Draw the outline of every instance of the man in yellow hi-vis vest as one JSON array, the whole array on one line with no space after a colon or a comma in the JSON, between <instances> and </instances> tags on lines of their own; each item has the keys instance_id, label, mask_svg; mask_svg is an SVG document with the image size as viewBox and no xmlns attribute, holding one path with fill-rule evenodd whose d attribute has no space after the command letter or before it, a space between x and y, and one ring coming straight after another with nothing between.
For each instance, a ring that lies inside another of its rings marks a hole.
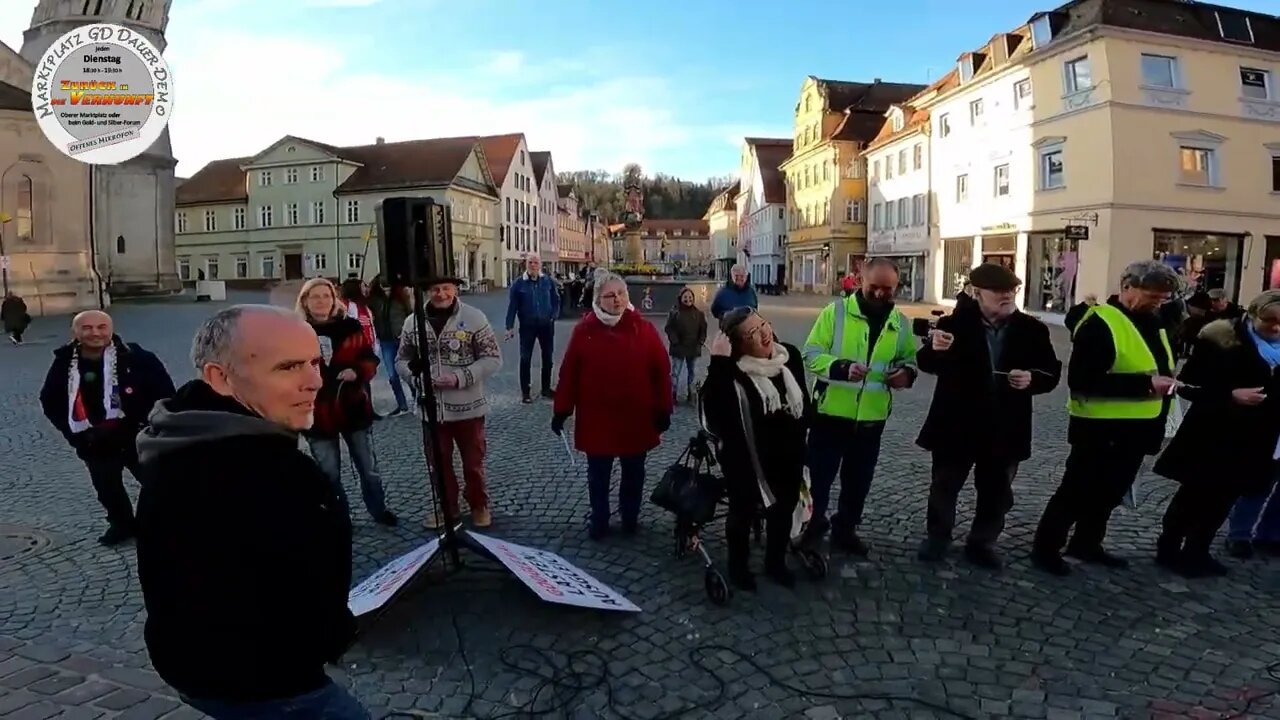
<instances>
[{"instance_id":1,"label":"man in yellow hi-vis vest","mask_svg":"<svg viewBox=\"0 0 1280 720\"><path fill-rule=\"evenodd\" d=\"M1046 507L1037 529L1031 558L1036 567L1059 576L1071 572L1061 553L1065 543L1067 556L1112 568L1125 568L1128 562L1104 550L1103 543L1110 516L1132 485L1146 455L1156 454L1162 445L1169 400L1176 386L1173 352L1158 311L1182 285L1174 269L1154 260L1132 263L1122 272L1120 293L1104 303L1090 306L1072 330L1073 345L1067 379L1070 394L1068 439L1071 449L1061 483ZM1067 544L1072 525L1076 530Z\"/></svg>"},{"instance_id":2,"label":"man in yellow hi-vis vest","mask_svg":"<svg viewBox=\"0 0 1280 720\"><path fill-rule=\"evenodd\" d=\"M883 429L892 407L892 390L909 388L917 378L915 341L908 320L892 303L900 279L896 265L885 258L876 258L865 267L862 288L822 309L802 349L807 369L817 376L812 401L816 414L808 439L808 460L814 508L805 542L817 543L828 529L826 514L832 485L839 472L842 488L837 511L830 521L833 546L855 555L867 556L869 547L856 535L879 455Z\"/></svg>"}]
</instances>

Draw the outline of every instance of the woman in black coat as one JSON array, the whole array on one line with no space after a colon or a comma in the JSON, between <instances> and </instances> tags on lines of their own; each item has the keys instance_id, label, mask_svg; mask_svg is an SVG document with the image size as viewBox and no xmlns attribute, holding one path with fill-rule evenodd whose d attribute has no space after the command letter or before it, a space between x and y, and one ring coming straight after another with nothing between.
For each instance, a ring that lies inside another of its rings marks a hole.
<instances>
[{"instance_id":1,"label":"woman in black coat","mask_svg":"<svg viewBox=\"0 0 1280 720\"><path fill-rule=\"evenodd\" d=\"M791 539L792 521L805 471L807 419L811 408L800 350L777 339L769 322L751 308L740 308L726 313L721 320L722 334L712 343L708 374L701 389L701 402L709 431L721 441L717 456L728 487L729 513L726 522L729 580L740 590L755 590L756 584L749 567L750 529L760 508L765 507L766 531L765 569L768 576L785 587L794 587L795 575L786 565L786 550Z\"/></svg>"},{"instance_id":2,"label":"woman in black coat","mask_svg":"<svg viewBox=\"0 0 1280 720\"><path fill-rule=\"evenodd\" d=\"M1176 435L1153 467L1156 473L1181 483L1163 518L1163 531L1157 543L1157 563L1190 577L1226 574L1226 568L1210 556L1210 544L1238 498L1268 493L1275 478L1280 426L1280 289L1264 292L1250 304L1248 316L1237 320L1217 320L1206 325L1199 335L1192 356L1179 375L1181 396L1192 402Z\"/></svg>"}]
</instances>

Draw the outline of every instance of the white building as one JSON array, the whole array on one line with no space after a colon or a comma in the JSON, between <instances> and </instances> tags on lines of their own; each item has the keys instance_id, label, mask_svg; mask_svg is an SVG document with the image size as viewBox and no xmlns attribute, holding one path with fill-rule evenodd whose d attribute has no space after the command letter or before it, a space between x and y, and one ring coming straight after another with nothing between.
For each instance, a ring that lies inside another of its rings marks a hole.
<instances>
[{"instance_id":1,"label":"white building","mask_svg":"<svg viewBox=\"0 0 1280 720\"><path fill-rule=\"evenodd\" d=\"M791 138L745 138L741 158L739 193L735 200L738 222L738 262L746 266L754 284L758 286L778 285L785 282L785 249L787 228L786 209L787 195L784 175L778 168L791 154L793 142Z\"/></svg>"},{"instance_id":2,"label":"white building","mask_svg":"<svg viewBox=\"0 0 1280 720\"><path fill-rule=\"evenodd\" d=\"M938 254L937 228L932 209L932 190L929 157L929 113L906 104L894 104L885 115L886 121L879 135L869 143L864 155L869 172L868 203L870 214L868 225L867 258L886 257L896 262L900 270L899 300L937 302L928 279Z\"/></svg>"},{"instance_id":3,"label":"white building","mask_svg":"<svg viewBox=\"0 0 1280 720\"><path fill-rule=\"evenodd\" d=\"M558 233L559 229L557 206L558 194L552 155L549 151L534 151L530 153L535 186L538 190L537 209L535 215L537 223L536 230L538 240L539 254L548 273L558 271L559 253Z\"/></svg>"},{"instance_id":4,"label":"white building","mask_svg":"<svg viewBox=\"0 0 1280 720\"><path fill-rule=\"evenodd\" d=\"M933 296L947 301L960 291L971 268L986 261L1000 263L1015 271L1027 267L1028 229L1036 185L1035 153L1032 147L1033 104L1028 67L1009 62L1031 51L1029 39L1018 33L1001 33L992 38L984 48L962 55L956 69L911 103L929 115L931 126L931 159L927 162L936 199L938 233L942 250L942 263L935 263L930 281ZM1019 293L1018 304L1024 306L1027 292Z\"/></svg>"},{"instance_id":5,"label":"white building","mask_svg":"<svg viewBox=\"0 0 1280 720\"><path fill-rule=\"evenodd\" d=\"M528 254L541 252L537 230L539 218L539 189L535 181L533 165L523 133L477 137L489 165L489 171L500 191L499 245L502 261L494 279L502 286L508 286L523 270L523 261Z\"/></svg>"}]
</instances>

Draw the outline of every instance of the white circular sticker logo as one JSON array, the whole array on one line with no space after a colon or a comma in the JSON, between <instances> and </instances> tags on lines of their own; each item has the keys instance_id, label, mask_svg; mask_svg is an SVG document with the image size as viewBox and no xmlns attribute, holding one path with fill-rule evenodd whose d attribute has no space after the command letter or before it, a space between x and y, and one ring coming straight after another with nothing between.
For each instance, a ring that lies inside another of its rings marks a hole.
<instances>
[{"instance_id":1,"label":"white circular sticker logo","mask_svg":"<svg viewBox=\"0 0 1280 720\"><path fill-rule=\"evenodd\" d=\"M165 59L147 38L133 29L113 24L92 24L72 30L53 42L36 68L32 88L32 102L39 126L52 144L67 156L88 164L118 164L136 157L156 142L168 124L173 102L173 80Z\"/></svg>"}]
</instances>

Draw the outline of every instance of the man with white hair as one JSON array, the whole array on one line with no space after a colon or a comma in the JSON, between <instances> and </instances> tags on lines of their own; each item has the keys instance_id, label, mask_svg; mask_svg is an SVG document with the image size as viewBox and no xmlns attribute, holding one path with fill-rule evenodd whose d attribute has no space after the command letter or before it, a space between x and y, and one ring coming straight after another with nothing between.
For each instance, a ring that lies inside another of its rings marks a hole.
<instances>
[{"instance_id":1,"label":"man with white hair","mask_svg":"<svg viewBox=\"0 0 1280 720\"><path fill-rule=\"evenodd\" d=\"M135 534L134 508L124 486L123 473L126 468L140 480L134 439L157 401L170 397L175 388L165 366L155 355L136 344L123 342L114 332L112 318L105 312L93 310L76 314L71 325L73 341L56 349L40 394L42 410L52 425L61 433L87 467L96 495L107 514L108 528L98 541L108 547L130 540Z\"/></svg>"},{"instance_id":2,"label":"man with white hair","mask_svg":"<svg viewBox=\"0 0 1280 720\"><path fill-rule=\"evenodd\" d=\"M1071 449L1060 485L1046 506L1037 529L1031 559L1037 567L1058 576L1071 573L1061 554L1065 543L1066 554L1085 562L1112 568L1127 568L1127 561L1106 551L1103 546L1109 517L1133 484L1145 457L1161 451L1170 398L1175 389L1174 356L1166 329L1158 312L1182 284L1176 272L1163 263L1150 260L1131 263L1122 274L1119 294L1088 308L1073 329L1067 383L1070 390L1068 439Z\"/></svg>"},{"instance_id":3,"label":"man with white hair","mask_svg":"<svg viewBox=\"0 0 1280 720\"><path fill-rule=\"evenodd\" d=\"M367 720L370 716L352 696L329 679L324 666L338 660L355 637L355 622L346 602L352 576L350 519L330 480L313 459L299 450L298 433L312 427L324 360L316 332L298 314L274 306L242 305L224 309L207 320L194 339L191 358L197 377L157 406L136 442L145 480L138 508L138 573L147 610L145 638L154 669L192 706L213 718L304 717Z\"/></svg>"},{"instance_id":4,"label":"man with white hair","mask_svg":"<svg viewBox=\"0 0 1280 720\"><path fill-rule=\"evenodd\" d=\"M541 396L548 398L554 398L552 378L555 322L560 313L561 297L558 286L552 278L542 273L541 259L535 252L526 256L526 272L520 275L510 286L505 339L509 340L516 335L516 321L519 320L519 347L520 353L519 374L523 403L531 404L531 361L535 341L541 348Z\"/></svg>"},{"instance_id":5,"label":"man with white hair","mask_svg":"<svg viewBox=\"0 0 1280 720\"><path fill-rule=\"evenodd\" d=\"M742 307L758 309L758 298L755 288L750 282L746 268L740 264L736 264L731 268L729 281L717 291L712 303L711 313L717 321L730 311Z\"/></svg>"}]
</instances>

